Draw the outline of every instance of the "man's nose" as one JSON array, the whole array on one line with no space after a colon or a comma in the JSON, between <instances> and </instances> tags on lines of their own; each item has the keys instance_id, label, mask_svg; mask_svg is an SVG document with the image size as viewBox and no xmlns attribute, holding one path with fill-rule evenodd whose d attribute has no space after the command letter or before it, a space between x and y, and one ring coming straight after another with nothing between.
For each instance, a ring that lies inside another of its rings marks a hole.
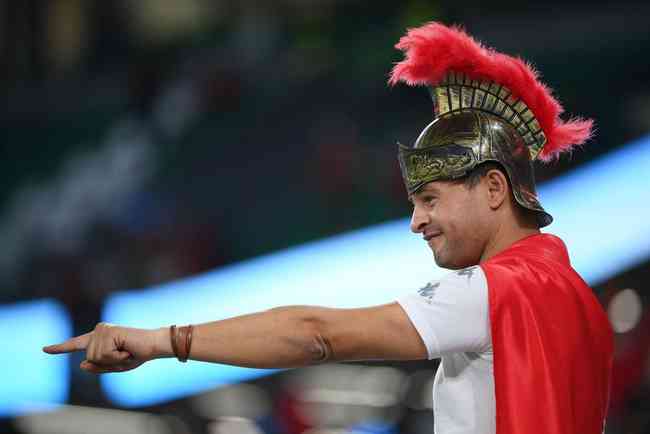
<instances>
[{"instance_id":1,"label":"man's nose","mask_svg":"<svg viewBox=\"0 0 650 434\"><path fill-rule=\"evenodd\" d=\"M413 233L419 233L423 232L425 228L429 221L428 214L418 209L417 205L413 211L412 217L411 219L410 228Z\"/></svg>"}]
</instances>

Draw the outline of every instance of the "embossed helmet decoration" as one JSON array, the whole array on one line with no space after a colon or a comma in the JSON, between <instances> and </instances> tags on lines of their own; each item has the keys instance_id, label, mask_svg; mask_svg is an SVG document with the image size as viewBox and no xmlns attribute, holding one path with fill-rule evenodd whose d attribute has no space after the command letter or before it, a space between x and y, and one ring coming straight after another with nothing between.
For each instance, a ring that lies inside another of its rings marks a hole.
<instances>
[{"instance_id":1,"label":"embossed helmet decoration","mask_svg":"<svg viewBox=\"0 0 650 434\"><path fill-rule=\"evenodd\" d=\"M434 21L421 27L409 30L395 47L405 52L405 59L394 66L389 82L392 86L401 81L411 85L428 85L433 101L434 119L422 132L412 148L399 144L398 157L408 195L413 194L428 182L461 178L469 173L480 164L489 161L499 163L507 173L515 199L520 206L535 212L540 228L549 225L553 219L541 206L536 193L533 165L534 160L551 161L560 154L582 144L591 137L593 121L576 118L566 121L560 119L563 109L547 87L539 81L537 72L523 60L506 55L485 47L468 35L460 27L449 27Z\"/></svg>"}]
</instances>

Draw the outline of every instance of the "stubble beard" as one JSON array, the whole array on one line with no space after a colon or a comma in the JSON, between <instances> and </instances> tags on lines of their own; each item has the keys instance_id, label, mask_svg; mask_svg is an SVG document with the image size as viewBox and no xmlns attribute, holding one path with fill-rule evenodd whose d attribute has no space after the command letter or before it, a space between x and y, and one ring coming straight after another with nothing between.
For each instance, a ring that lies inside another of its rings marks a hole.
<instances>
[{"instance_id":1,"label":"stubble beard","mask_svg":"<svg viewBox=\"0 0 650 434\"><path fill-rule=\"evenodd\" d=\"M448 264L444 261L444 259L441 254L440 256L439 249L441 248L437 249L436 249L432 246L430 246L436 265L442 268L448 268Z\"/></svg>"},{"instance_id":2,"label":"stubble beard","mask_svg":"<svg viewBox=\"0 0 650 434\"><path fill-rule=\"evenodd\" d=\"M464 267L454 263L449 255L444 255L444 252L450 250L445 248L448 247L445 243L437 249L435 249L431 245L430 247L432 251L436 265L442 268L453 270L464 268Z\"/></svg>"}]
</instances>

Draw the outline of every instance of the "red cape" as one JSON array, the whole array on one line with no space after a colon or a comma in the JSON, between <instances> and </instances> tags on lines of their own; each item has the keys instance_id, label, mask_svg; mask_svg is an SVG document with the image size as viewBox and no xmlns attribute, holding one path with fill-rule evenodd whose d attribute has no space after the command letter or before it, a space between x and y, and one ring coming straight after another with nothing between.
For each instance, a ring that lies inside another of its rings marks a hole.
<instances>
[{"instance_id":1,"label":"red cape","mask_svg":"<svg viewBox=\"0 0 650 434\"><path fill-rule=\"evenodd\" d=\"M613 354L613 335L606 315L591 289L571 267L566 247L560 238L549 234L536 234L522 239L480 265L484 271L488 282L491 327L494 358L494 370L496 401L496 434L601 434L607 410Z\"/></svg>"}]
</instances>

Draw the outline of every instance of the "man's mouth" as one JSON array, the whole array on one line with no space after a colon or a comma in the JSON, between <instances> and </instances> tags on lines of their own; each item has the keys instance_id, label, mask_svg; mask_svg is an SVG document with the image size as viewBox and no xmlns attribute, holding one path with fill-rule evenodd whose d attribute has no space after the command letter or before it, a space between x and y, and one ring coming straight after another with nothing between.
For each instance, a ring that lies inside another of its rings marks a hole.
<instances>
[{"instance_id":1,"label":"man's mouth","mask_svg":"<svg viewBox=\"0 0 650 434\"><path fill-rule=\"evenodd\" d=\"M423 235L423 239L428 242L429 241L435 237L441 235L441 232L432 232Z\"/></svg>"}]
</instances>

